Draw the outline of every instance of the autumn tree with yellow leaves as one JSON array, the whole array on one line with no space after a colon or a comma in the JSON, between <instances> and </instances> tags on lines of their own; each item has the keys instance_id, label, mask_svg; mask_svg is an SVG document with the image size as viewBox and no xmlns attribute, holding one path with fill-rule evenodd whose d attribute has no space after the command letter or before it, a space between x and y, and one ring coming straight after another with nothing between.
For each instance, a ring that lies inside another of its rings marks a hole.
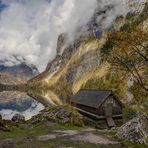
<instances>
[{"instance_id":1,"label":"autumn tree with yellow leaves","mask_svg":"<svg viewBox=\"0 0 148 148\"><path fill-rule=\"evenodd\" d=\"M132 26L125 30L121 30L114 33L110 33L108 36L108 40L109 40L113 47L111 54L111 58L109 58L109 59L112 64L114 68L125 72L135 83L136 84L143 89L148 93L148 32L147 28L145 29L139 26Z\"/></svg>"}]
</instances>

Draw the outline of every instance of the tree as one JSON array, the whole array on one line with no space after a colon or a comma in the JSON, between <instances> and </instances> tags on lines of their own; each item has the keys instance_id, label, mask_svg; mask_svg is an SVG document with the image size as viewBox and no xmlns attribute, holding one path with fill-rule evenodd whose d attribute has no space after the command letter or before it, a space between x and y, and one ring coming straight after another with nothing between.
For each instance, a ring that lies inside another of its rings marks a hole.
<instances>
[{"instance_id":1,"label":"tree","mask_svg":"<svg viewBox=\"0 0 148 148\"><path fill-rule=\"evenodd\" d=\"M138 83L140 87L141 87L146 91L148 91L148 33L146 29L145 30L141 27L142 25L140 26L131 26L126 30L118 31L114 33L109 33L108 38L108 40L110 40L113 47L111 55L110 61L115 68L122 70L137 83Z\"/></svg>"}]
</instances>

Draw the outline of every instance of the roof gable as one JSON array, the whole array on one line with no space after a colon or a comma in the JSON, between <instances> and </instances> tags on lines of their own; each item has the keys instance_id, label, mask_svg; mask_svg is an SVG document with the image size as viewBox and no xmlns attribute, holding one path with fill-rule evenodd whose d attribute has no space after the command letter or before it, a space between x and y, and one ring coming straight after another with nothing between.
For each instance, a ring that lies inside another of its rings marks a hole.
<instances>
[{"instance_id":1,"label":"roof gable","mask_svg":"<svg viewBox=\"0 0 148 148\"><path fill-rule=\"evenodd\" d=\"M71 102L78 104L84 105L90 107L97 108L109 97L112 93L112 91L110 90L81 90L73 96L71 100Z\"/></svg>"}]
</instances>

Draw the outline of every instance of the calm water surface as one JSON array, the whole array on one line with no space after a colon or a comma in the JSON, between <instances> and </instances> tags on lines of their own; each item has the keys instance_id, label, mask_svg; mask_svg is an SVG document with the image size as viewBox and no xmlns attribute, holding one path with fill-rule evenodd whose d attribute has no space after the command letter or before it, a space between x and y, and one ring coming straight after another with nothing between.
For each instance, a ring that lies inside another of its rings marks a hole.
<instances>
[{"instance_id":1,"label":"calm water surface","mask_svg":"<svg viewBox=\"0 0 148 148\"><path fill-rule=\"evenodd\" d=\"M32 98L26 94L21 92L13 91L2 91L4 92L0 92L0 114L1 114L3 119L7 119L9 120L15 115L13 114L19 113L23 115L24 115L26 120L30 119L32 116L37 115L40 111L44 109L45 107L42 102L40 102Z\"/></svg>"}]
</instances>

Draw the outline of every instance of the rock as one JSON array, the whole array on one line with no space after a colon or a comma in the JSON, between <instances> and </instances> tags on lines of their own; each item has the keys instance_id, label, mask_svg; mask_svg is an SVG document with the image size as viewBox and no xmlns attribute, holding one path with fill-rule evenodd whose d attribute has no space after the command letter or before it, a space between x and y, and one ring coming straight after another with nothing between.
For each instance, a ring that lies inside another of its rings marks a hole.
<instances>
[{"instance_id":1,"label":"rock","mask_svg":"<svg viewBox=\"0 0 148 148\"><path fill-rule=\"evenodd\" d=\"M62 108L58 108L52 111L52 112L48 114L48 118L51 120L57 121L63 124L65 124L69 122L70 111L71 110Z\"/></svg>"},{"instance_id":2,"label":"rock","mask_svg":"<svg viewBox=\"0 0 148 148\"><path fill-rule=\"evenodd\" d=\"M148 144L148 115L142 115L138 117L133 119L126 123L118 129L116 136L120 139L123 140L129 140L135 143L146 144Z\"/></svg>"},{"instance_id":3,"label":"rock","mask_svg":"<svg viewBox=\"0 0 148 148\"><path fill-rule=\"evenodd\" d=\"M76 130L54 130L54 133L58 134L58 137L71 136L77 135L81 133L80 132Z\"/></svg>"},{"instance_id":4,"label":"rock","mask_svg":"<svg viewBox=\"0 0 148 148\"><path fill-rule=\"evenodd\" d=\"M36 139L38 141L46 141L51 140L56 138L56 135L51 134L49 135L38 136Z\"/></svg>"},{"instance_id":5,"label":"rock","mask_svg":"<svg viewBox=\"0 0 148 148\"><path fill-rule=\"evenodd\" d=\"M12 117L12 121L15 122L24 122L25 121L25 117L22 115L20 114L16 114Z\"/></svg>"},{"instance_id":6,"label":"rock","mask_svg":"<svg viewBox=\"0 0 148 148\"><path fill-rule=\"evenodd\" d=\"M2 119L2 115L0 113L0 122Z\"/></svg>"},{"instance_id":7,"label":"rock","mask_svg":"<svg viewBox=\"0 0 148 148\"><path fill-rule=\"evenodd\" d=\"M68 38L68 35L65 33L61 33L58 38L57 45L57 54L60 55L62 54L62 51L61 51L64 46L67 42Z\"/></svg>"},{"instance_id":8,"label":"rock","mask_svg":"<svg viewBox=\"0 0 148 148\"><path fill-rule=\"evenodd\" d=\"M65 106L53 106L45 109L39 114L35 116L31 119L30 118L29 123L34 124L45 122L50 124L47 126L52 126L50 125L56 123L71 125L80 126L80 127L84 125L84 121L82 115L77 112L74 108L67 105L68 106L63 105Z\"/></svg>"},{"instance_id":9,"label":"rock","mask_svg":"<svg viewBox=\"0 0 148 148\"><path fill-rule=\"evenodd\" d=\"M65 106L67 107L63 106L58 106L60 107L57 107L51 110L47 111L44 113L43 114L43 115L46 119L57 123L66 124L81 126L83 125L83 120L81 115L75 110L71 107Z\"/></svg>"}]
</instances>

